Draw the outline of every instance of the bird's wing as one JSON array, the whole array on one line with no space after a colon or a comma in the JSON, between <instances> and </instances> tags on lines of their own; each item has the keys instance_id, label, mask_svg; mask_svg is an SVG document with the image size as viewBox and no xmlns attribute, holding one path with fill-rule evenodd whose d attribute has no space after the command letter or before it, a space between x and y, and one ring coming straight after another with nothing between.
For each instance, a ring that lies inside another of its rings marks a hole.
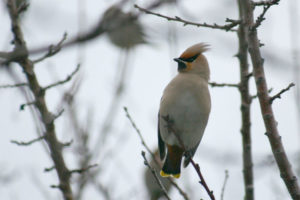
<instances>
[{"instance_id":1,"label":"bird's wing","mask_svg":"<svg viewBox=\"0 0 300 200\"><path fill-rule=\"evenodd\" d=\"M163 141L161 136L160 133L160 112L158 115L158 144L160 156L161 160L163 160L165 156L165 147L166 149L165 145L164 141Z\"/></svg>"}]
</instances>

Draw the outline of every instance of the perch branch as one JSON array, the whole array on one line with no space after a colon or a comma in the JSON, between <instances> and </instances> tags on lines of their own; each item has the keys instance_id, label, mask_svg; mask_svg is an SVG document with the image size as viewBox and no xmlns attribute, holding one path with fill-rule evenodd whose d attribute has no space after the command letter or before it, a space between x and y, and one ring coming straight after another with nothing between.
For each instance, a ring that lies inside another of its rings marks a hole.
<instances>
[{"instance_id":1,"label":"perch branch","mask_svg":"<svg viewBox=\"0 0 300 200\"><path fill-rule=\"evenodd\" d=\"M154 154L150 149L146 143L140 131L136 125L136 124L129 113L127 107L124 107L124 109L126 116L130 122L132 126L137 133L141 141L143 146L145 147L148 152L152 157L156 164L161 167L161 166L157 160ZM189 200L188 196L187 195L178 185L175 181L170 178L168 178L168 181L175 187L185 200Z\"/></svg>"},{"instance_id":2,"label":"perch branch","mask_svg":"<svg viewBox=\"0 0 300 200\"><path fill-rule=\"evenodd\" d=\"M212 190L210 190L201 172L199 165L196 163L194 161L192 157L188 155L184 155L187 156L188 156L192 165L197 173L200 180L199 183L203 186L211 200L215 200L215 198ZM174 127L173 126L174 122L168 115L166 116L162 116L162 118L166 121L168 130L169 133L173 133L177 139L181 147L184 151L186 154L187 152L183 142L177 133L177 129L176 131Z\"/></svg>"},{"instance_id":3,"label":"perch branch","mask_svg":"<svg viewBox=\"0 0 300 200\"><path fill-rule=\"evenodd\" d=\"M171 200L171 199L168 194L165 188L158 177L158 176L155 170L149 163L145 155L145 152L143 151L142 150L141 154L144 159L144 163L149 169L153 175L158 185L159 185L163 192L165 197L169 200Z\"/></svg>"}]
</instances>

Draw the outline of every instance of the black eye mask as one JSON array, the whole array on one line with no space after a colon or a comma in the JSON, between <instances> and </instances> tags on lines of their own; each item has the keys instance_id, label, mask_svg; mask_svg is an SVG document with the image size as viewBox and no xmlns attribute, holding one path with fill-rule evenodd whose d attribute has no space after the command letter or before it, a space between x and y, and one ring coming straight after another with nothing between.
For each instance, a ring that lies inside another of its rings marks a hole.
<instances>
[{"instance_id":1,"label":"black eye mask","mask_svg":"<svg viewBox=\"0 0 300 200\"><path fill-rule=\"evenodd\" d=\"M189 62L189 63L194 61L199 55L200 54L197 54L193 56L188 58L180 58L182 61Z\"/></svg>"}]
</instances>

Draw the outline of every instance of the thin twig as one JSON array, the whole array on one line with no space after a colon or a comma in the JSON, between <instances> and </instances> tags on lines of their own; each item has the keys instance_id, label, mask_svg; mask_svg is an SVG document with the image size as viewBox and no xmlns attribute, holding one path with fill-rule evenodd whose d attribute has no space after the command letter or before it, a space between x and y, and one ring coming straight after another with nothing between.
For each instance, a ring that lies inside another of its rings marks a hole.
<instances>
[{"instance_id":1,"label":"thin twig","mask_svg":"<svg viewBox=\"0 0 300 200\"><path fill-rule=\"evenodd\" d=\"M225 170L225 176L224 181L221 192L220 199L220 200L224 200L224 196L226 184L228 180L229 176L228 170Z\"/></svg>"},{"instance_id":2,"label":"thin twig","mask_svg":"<svg viewBox=\"0 0 300 200\"><path fill-rule=\"evenodd\" d=\"M173 133L177 139L181 147L184 151L185 152L185 156L189 157L191 163L197 173L200 180L199 183L203 186L211 200L215 200L215 198L212 190L210 190L202 174L199 166L198 163L195 163L192 157L193 156L188 155L185 147L183 142L179 136L177 130L175 130L174 126L173 128L174 122L168 115L166 116L162 116L162 118L166 121L168 130L169 133Z\"/></svg>"},{"instance_id":3,"label":"thin twig","mask_svg":"<svg viewBox=\"0 0 300 200\"><path fill-rule=\"evenodd\" d=\"M36 102L37 101L35 101L26 103L20 105L19 110L22 111L24 110L26 106L34 105Z\"/></svg>"},{"instance_id":4,"label":"thin twig","mask_svg":"<svg viewBox=\"0 0 300 200\"><path fill-rule=\"evenodd\" d=\"M46 168L45 167L44 172L49 172L55 169L55 166L53 166L51 167Z\"/></svg>"},{"instance_id":5,"label":"thin twig","mask_svg":"<svg viewBox=\"0 0 300 200\"><path fill-rule=\"evenodd\" d=\"M164 186L161 182L155 170L149 163L145 155L145 152L143 151L142 150L141 154L144 159L144 163L149 169L153 175L158 185L159 185L163 192L165 196L168 200L172 200L171 199L168 194Z\"/></svg>"},{"instance_id":6,"label":"thin twig","mask_svg":"<svg viewBox=\"0 0 300 200\"><path fill-rule=\"evenodd\" d=\"M71 80L74 75L78 72L80 68L80 64L78 64L76 68L71 74L66 77L67 78L61 81L59 81L55 83L49 85L43 88L45 90L47 90L51 88L56 87L56 86L61 85Z\"/></svg>"},{"instance_id":7,"label":"thin twig","mask_svg":"<svg viewBox=\"0 0 300 200\"><path fill-rule=\"evenodd\" d=\"M224 83L209 82L209 85L212 87L234 87L238 88L239 86L239 84Z\"/></svg>"},{"instance_id":8,"label":"thin twig","mask_svg":"<svg viewBox=\"0 0 300 200\"><path fill-rule=\"evenodd\" d=\"M63 114L64 110L65 109L61 109L57 114L53 116L53 120L55 120L61 116Z\"/></svg>"},{"instance_id":9,"label":"thin twig","mask_svg":"<svg viewBox=\"0 0 300 200\"><path fill-rule=\"evenodd\" d=\"M40 62L49 57L53 56L59 52L61 50L63 42L67 39L67 33L64 33L64 34L61 40L55 45L50 45L47 53L43 56L42 57L32 61L32 62L36 64L36 63Z\"/></svg>"},{"instance_id":10,"label":"thin twig","mask_svg":"<svg viewBox=\"0 0 300 200\"><path fill-rule=\"evenodd\" d=\"M98 166L98 164L92 164L94 165L89 165L86 167L79 169L70 170L69 173L79 173L80 174L86 172L92 168L93 168Z\"/></svg>"},{"instance_id":11,"label":"thin twig","mask_svg":"<svg viewBox=\"0 0 300 200\"><path fill-rule=\"evenodd\" d=\"M261 25L262 21L266 20L265 19L265 17L264 17L267 11L271 6L276 5L278 4L280 0L271 0L269 1L263 1L257 2L253 2L251 3L255 6L263 6L263 11L257 18L255 22L250 28L251 31L255 30L257 27Z\"/></svg>"},{"instance_id":12,"label":"thin twig","mask_svg":"<svg viewBox=\"0 0 300 200\"><path fill-rule=\"evenodd\" d=\"M161 167L161 165L157 160L154 154L150 149L146 143L140 131L136 125L136 124L129 113L127 107L123 107L124 110L127 118L128 118L133 128L134 128L138 135L141 141L143 146L145 147L148 152L152 157L156 164ZM168 178L168 179L173 186L175 187L185 200L189 200L188 196L179 186L175 181L170 178Z\"/></svg>"},{"instance_id":13,"label":"thin twig","mask_svg":"<svg viewBox=\"0 0 300 200\"><path fill-rule=\"evenodd\" d=\"M274 5L278 5L280 0L267 0L269 1L264 1L252 2L254 6L266 6L270 5L270 6Z\"/></svg>"},{"instance_id":14,"label":"thin twig","mask_svg":"<svg viewBox=\"0 0 300 200\"><path fill-rule=\"evenodd\" d=\"M28 84L26 83L17 83L19 84L14 84L12 85L8 84L4 85L0 85L0 89L5 88L3 89L8 88L15 88L19 87L28 86Z\"/></svg>"},{"instance_id":15,"label":"thin twig","mask_svg":"<svg viewBox=\"0 0 300 200\"><path fill-rule=\"evenodd\" d=\"M230 22L228 24L224 25L219 25L215 23L214 24L200 23L193 22L185 20L177 16L173 17L171 17L157 13L151 11L141 7L135 4L134 7L147 14L154 15L168 20L169 21L174 21L178 22L183 23L184 26L189 25L191 25L199 27L204 27L209 28L222 30L229 31L235 31L237 30L231 30L240 23L240 20L226 19L226 22Z\"/></svg>"},{"instance_id":16,"label":"thin twig","mask_svg":"<svg viewBox=\"0 0 300 200\"><path fill-rule=\"evenodd\" d=\"M46 136L43 136L39 137L35 139L31 140L27 142L20 141L20 142L15 140L11 140L11 143L18 144L16 145L23 146L28 146L36 142L43 140L45 137Z\"/></svg>"},{"instance_id":17,"label":"thin twig","mask_svg":"<svg viewBox=\"0 0 300 200\"><path fill-rule=\"evenodd\" d=\"M126 114L126 116L129 120L132 126L136 131L141 141L143 146L145 147L148 152L152 152L148 146L145 142L145 141L139 129L136 125L129 113L127 107L123 107L124 110ZM153 158L154 160L155 158L155 157L153 153L151 154Z\"/></svg>"},{"instance_id":18,"label":"thin twig","mask_svg":"<svg viewBox=\"0 0 300 200\"><path fill-rule=\"evenodd\" d=\"M250 30L252 31L256 29L257 27L261 25L262 21L266 20L265 19L264 15L265 15L267 11L270 7L269 5L265 5L267 6L263 6L263 11L257 18L255 23L251 26Z\"/></svg>"},{"instance_id":19,"label":"thin twig","mask_svg":"<svg viewBox=\"0 0 300 200\"><path fill-rule=\"evenodd\" d=\"M282 94L286 92L291 88L295 86L295 84L293 83L291 83L288 85L289 86L283 89L278 93L275 95L271 97L270 98L269 103L272 104L274 100L278 98L279 99L280 99Z\"/></svg>"},{"instance_id":20,"label":"thin twig","mask_svg":"<svg viewBox=\"0 0 300 200\"><path fill-rule=\"evenodd\" d=\"M254 95L253 96L252 94L251 99L256 99L258 96L258 94ZM271 89L268 89L268 94L270 94L273 90L273 88L269 88Z\"/></svg>"}]
</instances>

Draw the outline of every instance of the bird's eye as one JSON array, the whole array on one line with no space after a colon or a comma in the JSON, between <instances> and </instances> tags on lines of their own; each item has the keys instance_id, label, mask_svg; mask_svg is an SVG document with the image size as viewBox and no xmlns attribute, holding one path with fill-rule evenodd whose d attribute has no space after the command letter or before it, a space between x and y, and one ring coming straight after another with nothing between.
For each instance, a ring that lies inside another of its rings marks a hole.
<instances>
[{"instance_id":1,"label":"bird's eye","mask_svg":"<svg viewBox=\"0 0 300 200\"><path fill-rule=\"evenodd\" d=\"M186 62L192 62L200 55L198 54L197 54L193 56L188 58L182 58L180 59Z\"/></svg>"}]
</instances>

